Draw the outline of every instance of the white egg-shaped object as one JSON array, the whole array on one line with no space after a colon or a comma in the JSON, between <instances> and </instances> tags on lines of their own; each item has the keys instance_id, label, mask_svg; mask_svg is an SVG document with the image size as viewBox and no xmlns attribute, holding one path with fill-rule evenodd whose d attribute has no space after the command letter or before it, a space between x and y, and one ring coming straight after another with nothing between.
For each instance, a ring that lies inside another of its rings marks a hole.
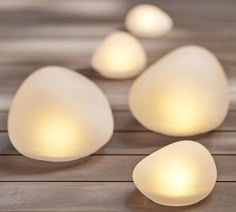
<instances>
[{"instance_id":1,"label":"white egg-shaped object","mask_svg":"<svg viewBox=\"0 0 236 212\"><path fill-rule=\"evenodd\" d=\"M103 76L108 78L117 79L122 79L134 77L138 74L145 68L146 64L146 54L140 42L134 37L128 33L119 31L112 33L105 38L98 46L93 54L91 63L93 68Z\"/></svg>"},{"instance_id":2,"label":"white egg-shaped object","mask_svg":"<svg viewBox=\"0 0 236 212\"><path fill-rule=\"evenodd\" d=\"M144 4L140 5L138 5L131 9L128 13L125 20L125 25L128 31L137 36L144 37L159 37L164 35L168 33L173 27L173 22L171 17L165 12L156 6L152 5Z\"/></svg>"},{"instance_id":3,"label":"white egg-shaped object","mask_svg":"<svg viewBox=\"0 0 236 212\"><path fill-rule=\"evenodd\" d=\"M145 127L153 131L172 136L189 136L204 133L212 130L218 127L224 120L227 114L229 105L228 84L223 68L215 56L205 48L197 46L184 46L173 51L160 59L140 75L132 85L129 96L129 104L131 111L138 121Z\"/></svg>"},{"instance_id":4,"label":"white egg-shaped object","mask_svg":"<svg viewBox=\"0 0 236 212\"><path fill-rule=\"evenodd\" d=\"M144 195L156 203L168 206L183 206L195 204L208 196L213 189L215 185L217 177L217 169L213 158L208 150L202 145L196 142L190 141L181 141L169 145L151 154L138 163L133 172L133 179L136 186Z\"/></svg>"},{"instance_id":5,"label":"white egg-shaped object","mask_svg":"<svg viewBox=\"0 0 236 212\"><path fill-rule=\"evenodd\" d=\"M35 159L54 162L75 160L89 155L95 152L109 141L113 133L113 118L110 106L106 98L100 89L91 81L82 75L68 69L61 67L45 67L34 72L25 80L19 88L13 100L10 110L8 120L8 130L10 139L13 145L19 152L28 157Z\"/></svg>"}]
</instances>

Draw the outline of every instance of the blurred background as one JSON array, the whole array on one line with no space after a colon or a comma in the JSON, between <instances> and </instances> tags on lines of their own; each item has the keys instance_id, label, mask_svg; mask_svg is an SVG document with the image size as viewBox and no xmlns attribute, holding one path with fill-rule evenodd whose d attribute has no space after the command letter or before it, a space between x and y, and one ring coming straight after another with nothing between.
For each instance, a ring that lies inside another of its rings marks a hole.
<instances>
[{"instance_id":1,"label":"blurred background","mask_svg":"<svg viewBox=\"0 0 236 212\"><path fill-rule=\"evenodd\" d=\"M136 0L0 0L0 94L2 98L0 100L0 110L7 110L11 101L12 96L23 79L39 67L50 65L62 65L76 70L90 76L97 75L90 69L90 59L94 49L104 37L111 32L124 28L124 18L129 9L138 4L145 3L150 3L158 6L168 13L174 19L174 28L170 33L163 37L154 39L140 39L148 54L148 62L149 64L156 60L169 51L182 45L189 44L195 44L202 45L213 51L223 64L227 71L229 78L232 74L232 70L236 67L236 56L235 54L236 44L235 40L236 32L235 26L236 20L235 10L236 6L236 1L232 0L200 0L196 1L184 0L154 0L150 1ZM120 88L126 93L126 86ZM125 101L126 97L120 97Z\"/></svg>"},{"instance_id":2,"label":"blurred background","mask_svg":"<svg viewBox=\"0 0 236 212\"><path fill-rule=\"evenodd\" d=\"M176 47L186 44L197 44L205 46L211 50L225 63L231 64L235 61L233 55L233 51L236 45L235 38L236 33L234 28L236 20L235 10L236 2L232 0L202 0L198 1L180 0L154 0L150 1L136 0L0 0L0 66L27 66L40 67L46 65L62 65L73 68L87 68L92 51L101 40L109 33L118 29L122 29L124 18L128 10L135 5L142 3L151 3L157 5L169 14L174 20L174 30L166 36L162 38L150 39L141 39L145 47L149 54L149 61L153 61L168 51ZM7 77L12 73L6 72L4 76L1 69L0 78Z\"/></svg>"}]
</instances>

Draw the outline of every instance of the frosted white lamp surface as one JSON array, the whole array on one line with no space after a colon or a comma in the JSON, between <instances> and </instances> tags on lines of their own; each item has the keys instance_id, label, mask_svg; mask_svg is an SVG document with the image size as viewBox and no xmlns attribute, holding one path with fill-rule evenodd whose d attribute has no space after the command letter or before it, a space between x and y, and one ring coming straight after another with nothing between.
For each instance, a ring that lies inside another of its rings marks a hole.
<instances>
[{"instance_id":1,"label":"frosted white lamp surface","mask_svg":"<svg viewBox=\"0 0 236 212\"><path fill-rule=\"evenodd\" d=\"M138 40L134 37L128 33L120 31L112 33L105 38L98 46L93 54L91 63L93 68L97 71L103 76L109 78L116 79L120 79L129 78L135 76L141 72L145 68L146 64L146 54L142 46Z\"/></svg>"},{"instance_id":2,"label":"frosted white lamp surface","mask_svg":"<svg viewBox=\"0 0 236 212\"><path fill-rule=\"evenodd\" d=\"M169 32L173 27L173 22L171 17L165 12L156 6L152 5L144 4L140 5L138 5L131 9L128 13L125 20L125 25L128 31L137 36L144 37L157 37L162 36Z\"/></svg>"},{"instance_id":3,"label":"frosted white lamp surface","mask_svg":"<svg viewBox=\"0 0 236 212\"><path fill-rule=\"evenodd\" d=\"M197 46L184 46L173 51L160 59L140 75L131 87L129 98L129 105L133 114L140 123L147 128L153 131L172 136L189 136L204 133L212 130L218 127L223 121L227 114L229 104L228 85L224 71L221 65L215 56L205 48Z\"/></svg>"},{"instance_id":4,"label":"frosted white lamp surface","mask_svg":"<svg viewBox=\"0 0 236 212\"><path fill-rule=\"evenodd\" d=\"M201 144L191 141L180 141L169 145L151 154L138 163L133 172L133 179L136 186L144 195L156 203L169 206L182 206L191 205L196 203L208 196L213 189L215 185L217 177L217 171L214 160L209 151Z\"/></svg>"},{"instance_id":5,"label":"frosted white lamp surface","mask_svg":"<svg viewBox=\"0 0 236 212\"><path fill-rule=\"evenodd\" d=\"M13 100L10 110L8 120L8 130L11 142L16 149L22 154L31 158L48 161L68 161L84 157L93 153L106 144L111 137L113 132L113 119L111 109L106 98L100 89L91 81L80 74L62 67L45 67L31 74L22 84L18 90Z\"/></svg>"}]
</instances>

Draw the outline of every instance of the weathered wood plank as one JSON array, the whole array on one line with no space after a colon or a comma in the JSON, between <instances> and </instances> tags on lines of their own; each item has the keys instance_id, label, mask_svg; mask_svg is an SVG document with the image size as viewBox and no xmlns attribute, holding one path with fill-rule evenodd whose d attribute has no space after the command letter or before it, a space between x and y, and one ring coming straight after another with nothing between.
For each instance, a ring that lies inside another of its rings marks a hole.
<instances>
[{"instance_id":1,"label":"weathered wood plank","mask_svg":"<svg viewBox=\"0 0 236 212\"><path fill-rule=\"evenodd\" d=\"M102 38L108 34L116 30L119 30L124 28L123 24L119 22L109 23L93 23L87 24L83 23L71 24L67 23L67 24L60 23L56 24L52 23L40 23L28 24L24 22L20 25L17 23L9 25L8 23L0 23L0 40L13 40L25 38L24 39L36 40L40 38L41 40L52 39L83 39ZM217 34L213 32L211 28L192 28L191 31L187 31L187 27L183 27L179 26L173 29L170 33L163 37L156 39L150 39L138 38L142 41L147 41L166 42L177 42L175 43L183 42L187 43L198 42L202 42L215 43L221 41L228 43L233 40L236 35L236 29L233 28L226 25L222 25L221 29ZM214 39L211 37L214 36Z\"/></svg>"},{"instance_id":2,"label":"weathered wood plank","mask_svg":"<svg viewBox=\"0 0 236 212\"><path fill-rule=\"evenodd\" d=\"M52 21L57 22L74 23L84 21L90 22L95 21L97 22L102 21L121 21L129 9L135 5L144 2L140 0L127 1L123 0L118 1L114 0L99 0L76 1L72 0L68 1L58 1L56 5L50 1L44 0L37 2L30 0L23 0L21 5L15 0L6 0L1 2L0 8L1 14L0 20L3 21L6 16L9 23L22 22L28 23L37 22L47 22ZM184 0L168 2L161 0L151 0L150 3L156 4L171 14L178 24L187 24L193 27L197 24L204 25L215 23L216 26L225 21L227 25L232 24L235 19L235 13L234 8L235 2L231 0L225 1L205 1L196 1L198 2Z\"/></svg>"},{"instance_id":3,"label":"weathered wood plank","mask_svg":"<svg viewBox=\"0 0 236 212\"><path fill-rule=\"evenodd\" d=\"M0 23L0 29L1 27L0 35L0 39L14 39L18 38L31 39L38 39L36 38L45 39L55 39L61 38L66 39L71 38L75 39L82 38L101 38L114 31L122 28L122 24L118 23L96 23L86 24L82 23L74 24L55 24L51 23L51 24L46 23L44 24L40 23L32 25L33 24L24 24L20 25L16 23L14 25L10 25L5 23ZM231 38L236 32L226 28L226 32L228 31L228 33L220 33L218 37L220 39ZM205 38L204 31L200 33L196 33L203 39ZM179 32L174 32L176 37L181 37ZM194 36L194 33L191 34Z\"/></svg>"},{"instance_id":4,"label":"weathered wood plank","mask_svg":"<svg viewBox=\"0 0 236 212\"><path fill-rule=\"evenodd\" d=\"M21 156L0 156L0 181L63 181L110 181L124 181L122 182L132 181L132 172L137 163L147 156L130 156L104 155L102 156L91 156L87 158L75 161L64 163L51 163L34 160ZM236 181L236 171L235 167L236 161L236 156L213 156L216 162L218 173L217 181Z\"/></svg>"},{"instance_id":5,"label":"weathered wood plank","mask_svg":"<svg viewBox=\"0 0 236 212\"><path fill-rule=\"evenodd\" d=\"M140 193L131 182L121 183L101 183L96 182L92 183L82 183L78 182L70 183L55 183L57 182L44 183L24 182L18 183L0 182L0 210L5 211L85 211L135 211L144 212L148 211L175 212L179 211L197 212L201 211L208 212L224 211L229 212L235 211L236 183L218 183L209 197L197 204L192 206L178 208L161 206L152 202Z\"/></svg>"},{"instance_id":6,"label":"weathered wood plank","mask_svg":"<svg viewBox=\"0 0 236 212\"><path fill-rule=\"evenodd\" d=\"M105 146L94 154L99 155L109 154L110 155L114 154L125 155L149 154L167 145L177 141L184 140L193 140L198 142L205 146L213 154L221 155L222 154L232 155L236 154L236 141L235 143L236 132L215 132L197 136L193 137L182 138L176 137L170 137L150 132L134 132L130 133L126 132L116 132L106 146ZM9 140L7 133L0 133L0 155L17 155L19 154L12 146Z\"/></svg>"},{"instance_id":7,"label":"weathered wood plank","mask_svg":"<svg viewBox=\"0 0 236 212\"><path fill-rule=\"evenodd\" d=\"M22 62L27 61L36 63L41 61L47 63L61 60L66 61L73 61L77 60L86 56L90 56L96 47L101 41L103 39L102 37L90 38L79 38L69 38L65 39L61 38L46 39L38 38L30 38L26 39L22 38L8 39L0 39L1 52L0 64L3 65L8 63L6 62ZM224 43L221 39L221 42L216 39L211 42L205 40L198 40L193 38L186 42L183 38L182 40L168 39L163 38L159 40L147 39L142 39L141 42L144 47L149 54L149 57L157 59L162 55L180 46L190 44L202 45L214 52L214 53L220 60L228 62L233 62L235 56L235 52L236 46L232 39L224 39Z\"/></svg>"}]
</instances>

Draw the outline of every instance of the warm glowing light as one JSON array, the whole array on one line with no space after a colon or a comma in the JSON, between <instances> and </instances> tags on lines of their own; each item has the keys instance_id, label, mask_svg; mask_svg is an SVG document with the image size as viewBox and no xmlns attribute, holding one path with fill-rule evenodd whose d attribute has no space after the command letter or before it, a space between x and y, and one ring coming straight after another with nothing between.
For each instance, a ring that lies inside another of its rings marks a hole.
<instances>
[{"instance_id":1,"label":"warm glowing light","mask_svg":"<svg viewBox=\"0 0 236 212\"><path fill-rule=\"evenodd\" d=\"M160 193L160 194L172 196L182 196L186 195L191 192L191 190L194 184L194 176L192 172L193 172L191 164L186 164L186 162L182 161L180 162L172 161L172 164L167 164L166 167L163 167L163 173L159 174L160 175L156 177L158 183L159 182L163 182L162 183L157 184L156 188L157 188Z\"/></svg>"},{"instance_id":2,"label":"warm glowing light","mask_svg":"<svg viewBox=\"0 0 236 212\"><path fill-rule=\"evenodd\" d=\"M169 32L172 28L173 26L173 22L170 16L163 11L159 8L153 5L149 5L143 4L145 5L140 5L136 6L130 10L130 11L127 15L125 21L125 25L128 30L132 33L137 36L146 37L155 37L162 36Z\"/></svg>"},{"instance_id":3,"label":"warm glowing light","mask_svg":"<svg viewBox=\"0 0 236 212\"><path fill-rule=\"evenodd\" d=\"M56 157L60 157L64 158L73 155L77 155L79 150L82 150L85 145L83 142L85 138L82 137L83 133L81 130L82 126L79 126L79 122L75 120L70 112L66 112L66 110L55 105L53 107L48 104L44 106L41 105L33 109L32 113L30 115L25 121L29 127L25 130L30 130L30 133L24 133L28 137L27 140L34 141L27 145L29 149L29 144L36 155L40 155L45 158ZM78 149L74 148L77 146L81 147ZM40 115L37 115L38 111L40 111Z\"/></svg>"},{"instance_id":4,"label":"warm glowing light","mask_svg":"<svg viewBox=\"0 0 236 212\"><path fill-rule=\"evenodd\" d=\"M206 116L207 111L205 109L201 104L201 96L199 95L197 90L191 91L188 90L180 87L179 89L171 90L167 91L166 93L162 93L161 101L156 101L153 106L157 113L153 114L153 122L160 122L160 128L161 132L168 128L168 130L178 135L178 133L185 134L187 129L189 134L195 134L196 129L203 130L207 127L208 120L208 116ZM192 95L192 91L196 95Z\"/></svg>"},{"instance_id":5,"label":"warm glowing light","mask_svg":"<svg viewBox=\"0 0 236 212\"><path fill-rule=\"evenodd\" d=\"M92 82L81 75L67 69L60 67L47 67L37 71L29 76L20 87L15 96L10 110L8 122L8 127L10 139L15 148L24 155L36 159L48 161L68 161L84 157L93 153L107 143L113 132L113 120L110 107L105 97L99 88Z\"/></svg>"},{"instance_id":6,"label":"warm glowing light","mask_svg":"<svg viewBox=\"0 0 236 212\"><path fill-rule=\"evenodd\" d=\"M95 51L92 58L92 67L96 70L102 75L109 78L129 78L134 76L141 72L144 68L146 64L146 55L144 49L136 38L125 32L118 31L111 34L106 37L100 44Z\"/></svg>"},{"instance_id":7,"label":"warm glowing light","mask_svg":"<svg viewBox=\"0 0 236 212\"><path fill-rule=\"evenodd\" d=\"M143 159L135 168L133 174L133 179L136 186L142 193L153 201L160 204L172 206L178 206L191 205L207 197L214 187L216 181L217 173L216 167L213 158L206 148L198 143L191 141L180 141L167 146Z\"/></svg>"},{"instance_id":8,"label":"warm glowing light","mask_svg":"<svg viewBox=\"0 0 236 212\"><path fill-rule=\"evenodd\" d=\"M192 46L187 46L175 50L162 58L149 68L136 80L131 88L129 100L129 105L133 114L141 124L151 130L173 136L188 136L203 133L217 128L223 121L227 113L229 102L227 81L222 67L217 59L208 51L202 47Z\"/></svg>"}]
</instances>

